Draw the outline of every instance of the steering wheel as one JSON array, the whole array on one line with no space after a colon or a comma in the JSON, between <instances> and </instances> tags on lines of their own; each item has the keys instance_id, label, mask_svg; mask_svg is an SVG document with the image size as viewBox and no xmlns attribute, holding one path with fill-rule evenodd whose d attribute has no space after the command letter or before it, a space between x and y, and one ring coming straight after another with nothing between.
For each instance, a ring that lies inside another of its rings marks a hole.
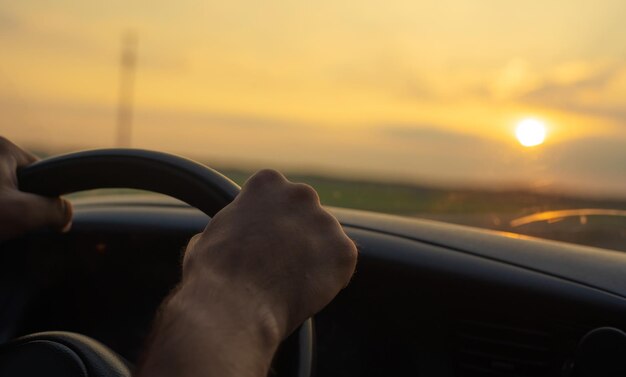
<instances>
[{"instance_id":1,"label":"steering wheel","mask_svg":"<svg viewBox=\"0 0 626 377\"><path fill-rule=\"evenodd\" d=\"M101 188L127 188L140 189L168 195L185 202L212 217L234 199L241 189L238 185L217 171L188 159L165 153L134 149L101 149L67 154L42 160L18 171L19 190L54 197L80 191ZM277 372L296 377L308 377L312 376L314 339L312 320L308 319L283 344L279 356L281 369Z\"/></svg>"}]
</instances>

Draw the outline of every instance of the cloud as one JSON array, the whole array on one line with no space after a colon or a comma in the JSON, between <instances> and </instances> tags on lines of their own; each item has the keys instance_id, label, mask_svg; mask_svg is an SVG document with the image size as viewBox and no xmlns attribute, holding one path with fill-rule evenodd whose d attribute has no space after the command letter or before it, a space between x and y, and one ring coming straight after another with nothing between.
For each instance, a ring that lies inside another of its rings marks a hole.
<instances>
[{"instance_id":1,"label":"cloud","mask_svg":"<svg viewBox=\"0 0 626 377\"><path fill-rule=\"evenodd\" d=\"M255 167L270 166L300 170L314 169L345 174L359 173L363 176L381 176L407 181L439 184L530 187L541 182L551 182L549 188L557 190L570 188L582 193L600 195L608 193L623 196L626 185L626 137L600 137L579 139L555 144L547 144L532 150L516 147L510 143L473 134L446 130L445 125L421 123L383 124L346 129L327 127L285 119L233 113L210 113L137 109L133 138L138 147L163 150L190 156L210 157L210 161L227 163L241 161ZM0 98L0 108L5 116L0 120L0 128L11 138L31 145L97 147L111 146L115 139L115 108L83 104L51 105L30 101L20 108L13 102Z\"/></svg>"},{"instance_id":2,"label":"cloud","mask_svg":"<svg viewBox=\"0 0 626 377\"><path fill-rule=\"evenodd\" d=\"M147 109L145 110L139 110L136 115L137 121L144 124L149 124L170 125L175 128L178 125L184 125L187 127L216 127L256 130L271 130L297 128L302 129L303 127L310 128L311 124L284 119L232 113L208 112L193 112L175 111L153 110Z\"/></svg>"},{"instance_id":3,"label":"cloud","mask_svg":"<svg viewBox=\"0 0 626 377\"><path fill-rule=\"evenodd\" d=\"M554 188L567 190L586 195L605 195L626 198L626 137L595 137L574 140L551 146L548 153L544 155L545 171L551 179Z\"/></svg>"},{"instance_id":4,"label":"cloud","mask_svg":"<svg viewBox=\"0 0 626 377\"><path fill-rule=\"evenodd\" d=\"M420 124L408 125L380 125L380 136L387 141L388 148L381 159L388 159L390 164L398 165L409 174L419 175L452 182L492 182L511 180L516 181L526 179L517 156L511 152L508 143L472 134L455 131L448 131L449 127L431 124Z\"/></svg>"},{"instance_id":5,"label":"cloud","mask_svg":"<svg viewBox=\"0 0 626 377\"><path fill-rule=\"evenodd\" d=\"M626 138L612 137L594 137L573 140L556 145L551 147L550 153L547 157L552 170L556 173L562 173L584 177L588 179L599 180L618 180L626 185Z\"/></svg>"},{"instance_id":6,"label":"cloud","mask_svg":"<svg viewBox=\"0 0 626 377\"><path fill-rule=\"evenodd\" d=\"M517 96L530 90L536 85L537 78L535 72L531 69L530 65L525 59L515 58L508 62L495 77L488 92L496 99L505 99Z\"/></svg>"},{"instance_id":7,"label":"cloud","mask_svg":"<svg viewBox=\"0 0 626 377\"><path fill-rule=\"evenodd\" d=\"M561 100L574 97L578 95L583 91L601 91L605 89L609 83L617 77L621 73L621 69L617 66L611 66L596 71L587 77L581 78L573 82L560 83L550 80L546 81L543 85L522 95L521 99L533 102L559 103Z\"/></svg>"},{"instance_id":8,"label":"cloud","mask_svg":"<svg viewBox=\"0 0 626 377\"><path fill-rule=\"evenodd\" d=\"M380 92L390 97L422 101L435 100L441 97L434 89L433 85L429 81L425 72L421 71L412 59L401 52L384 50L376 50L365 54L357 55L332 68L331 79L343 86L359 91Z\"/></svg>"},{"instance_id":9,"label":"cloud","mask_svg":"<svg viewBox=\"0 0 626 377\"><path fill-rule=\"evenodd\" d=\"M419 175L441 181L487 185L510 184L520 184L527 187L549 184L545 189L566 190L586 194L626 196L626 137L605 137L583 138L555 144L547 144L532 150L513 147L508 143L475 135L443 130L442 126L431 124L416 124L414 125L383 125L379 132L383 138L389 140L389 148L377 158L398 171L404 170L407 174Z\"/></svg>"},{"instance_id":10,"label":"cloud","mask_svg":"<svg viewBox=\"0 0 626 377\"><path fill-rule=\"evenodd\" d=\"M32 49L38 52L45 51L66 54L71 53L83 57L98 51L101 43L95 38L94 27L82 20L64 13L42 11L29 13L21 12L13 12L5 10L0 12L0 31L4 33L5 41L12 44L20 49Z\"/></svg>"},{"instance_id":11,"label":"cloud","mask_svg":"<svg viewBox=\"0 0 626 377\"><path fill-rule=\"evenodd\" d=\"M626 122L626 104L615 104L613 96L608 92L612 83L617 81L622 75L626 74L621 64L612 64L604 67L594 69L590 68L587 74L572 81L557 80L556 77L545 79L541 85L521 95L516 99L522 102L534 105L539 105L574 113L606 119L619 122Z\"/></svg>"},{"instance_id":12,"label":"cloud","mask_svg":"<svg viewBox=\"0 0 626 377\"><path fill-rule=\"evenodd\" d=\"M6 33L15 31L21 27L21 23L18 17L14 14L10 13L5 10L0 10L0 32Z\"/></svg>"},{"instance_id":13,"label":"cloud","mask_svg":"<svg viewBox=\"0 0 626 377\"><path fill-rule=\"evenodd\" d=\"M386 137L397 139L410 140L414 142L418 142L424 144L436 144L440 145L444 144L450 148L454 148L472 146L472 148L478 145L493 145L494 143L489 139L476 135L451 131L447 131L448 127L432 124L398 124L396 125L381 125L377 126Z\"/></svg>"}]
</instances>

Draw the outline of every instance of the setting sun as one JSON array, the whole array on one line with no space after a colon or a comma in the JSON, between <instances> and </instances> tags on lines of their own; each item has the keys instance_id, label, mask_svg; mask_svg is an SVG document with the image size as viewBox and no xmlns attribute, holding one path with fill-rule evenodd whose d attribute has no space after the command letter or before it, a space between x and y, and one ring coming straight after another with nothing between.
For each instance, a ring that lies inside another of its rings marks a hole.
<instances>
[{"instance_id":1,"label":"setting sun","mask_svg":"<svg viewBox=\"0 0 626 377\"><path fill-rule=\"evenodd\" d=\"M516 130L516 136L521 145L526 147L530 147L542 144L544 141L546 132L544 123L541 122L535 119L524 119L518 123Z\"/></svg>"}]
</instances>

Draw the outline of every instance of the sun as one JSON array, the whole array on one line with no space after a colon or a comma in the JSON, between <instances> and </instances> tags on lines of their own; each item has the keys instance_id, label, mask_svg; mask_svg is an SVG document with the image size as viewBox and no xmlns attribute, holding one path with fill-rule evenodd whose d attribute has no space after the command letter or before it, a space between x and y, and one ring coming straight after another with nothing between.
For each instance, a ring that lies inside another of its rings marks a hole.
<instances>
[{"instance_id":1,"label":"sun","mask_svg":"<svg viewBox=\"0 0 626 377\"><path fill-rule=\"evenodd\" d=\"M516 131L516 136L521 145L528 147L536 146L541 144L545 141L546 128L544 123L535 119L529 118L520 121L517 126Z\"/></svg>"}]
</instances>

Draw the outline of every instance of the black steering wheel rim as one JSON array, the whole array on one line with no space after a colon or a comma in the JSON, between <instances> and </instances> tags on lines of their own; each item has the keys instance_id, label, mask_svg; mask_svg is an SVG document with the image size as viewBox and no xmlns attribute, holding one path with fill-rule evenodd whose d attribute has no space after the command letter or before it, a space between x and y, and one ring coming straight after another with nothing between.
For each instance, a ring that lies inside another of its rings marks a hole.
<instances>
[{"instance_id":1,"label":"black steering wheel rim","mask_svg":"<svg viewBox=\"0 0 626 377\"><path fill-rule=\"evenodd\" d=\"M213 169L186 158L161 152L137 149L101 149L66 154L41 160L18 171L18 184L20 190L46 196L53 197L85 190L107 188L129 188L145 190L164 194L183 201L212 217L234 199L240 191L240 187L230 179ZM313 360L313 325L311 319L307 319L297 331L285 343L294 349L292 353L298 360L288 360L289 364L287 368L292 376L307 377L312 376Z\"/></svg>"},{"instance_id":2,"label":"black steering wheel rim","mask_svg":"<svg viewBox=\"0 0 626 377\"><path fill-rule=\"evenodd\" d=\"M151 191L171 196L199 209L211 217L233 200L240 191L240 187L230 179L213 169L186 158L161 152L137 149L101 149L66 154L41 160L18 171L19 190L52 197L93 189L108 188L131 188Z\"/></svg>"}]
</instances>

